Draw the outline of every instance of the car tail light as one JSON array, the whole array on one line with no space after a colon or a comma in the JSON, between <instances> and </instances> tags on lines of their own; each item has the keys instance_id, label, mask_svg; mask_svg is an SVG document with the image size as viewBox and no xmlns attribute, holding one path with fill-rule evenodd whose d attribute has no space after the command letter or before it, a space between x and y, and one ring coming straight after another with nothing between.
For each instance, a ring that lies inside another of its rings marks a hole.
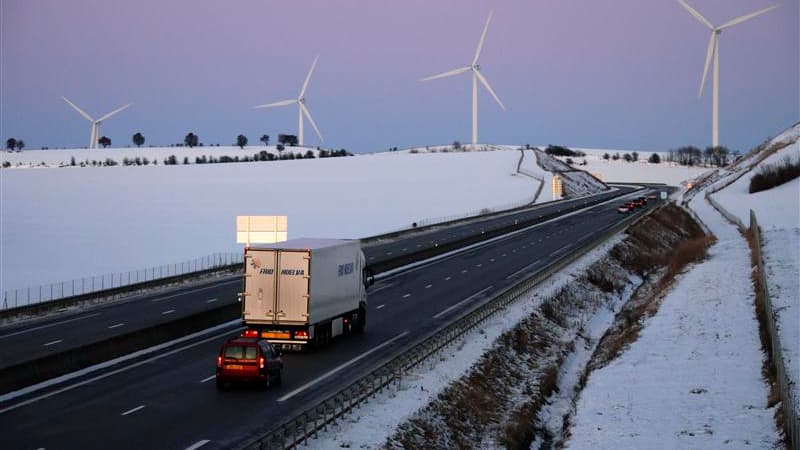
<instances>
[{"instance_id":1,"label":"car tail light","mask_svg":"<svg viewBox=\"0 0 800 450\"><path fill-rule=\"evenodd\" d=\"M344 321L344 325L345 324L349 323L349 319L348 318L344 318L343 323Z\"/></svg>"},{"instance_id":2,"label":"car tail light","mask_svg":"<svg viewBox=\"0 0 800 450\"><path fill-rule=\"evenodd\" d=\"M309 339L308 332L305 330L298 330L300 331L295 331L294 336L297 339Z\"/></svg>"},{"instance_id":3,"label":"car tail light","mask_svg":"<svg viewBox=\"0 0 800 450\"><path fill-rule=\"evenodd\" d=\"M217 357L217 367L222 367L222 360L223 360L221 355Z\"/></svg>"},{"instance_id":4,"label":"car tail light","mask_svg":"<svg viewBox=\"0 0 800 450\"><path fill-rule=\"evenodd\" d=\"M259 357L259 368L262 369L264 368L265 363L265 359L263 357Z\"/></svg>"},{"instance_id":5,"label":"car tail light","mask_svg":"<svg viewBox=\"0 0 800 450\"><path fill-rule=\"evenodd\" d=\"M243 337L252 338L258 337L258 331L256 330L245 330L242 335Z\"/></svg>"}]
</instances>

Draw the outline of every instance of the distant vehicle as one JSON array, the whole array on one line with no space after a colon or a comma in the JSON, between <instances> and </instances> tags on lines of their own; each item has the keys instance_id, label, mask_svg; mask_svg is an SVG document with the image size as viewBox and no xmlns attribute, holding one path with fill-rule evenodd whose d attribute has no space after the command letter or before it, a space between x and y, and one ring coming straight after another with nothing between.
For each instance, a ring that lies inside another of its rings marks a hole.
<instances>
[{"instance_id":1,"label":"distant vehicle","mask_svg":"<svg viewBox=\"0 0 800 450\"><path fill-rule=\"evenodd\" d=\"M358 241L348 240L300 238L266 246L251 246L244 249L245 268L242 301L243 322L246 327L245 336L263 338L275 345L288 350L305 350L325 345L336 336L361 333L365 329L367 298L366 294L367 276L364 256Z\"/></svg>"},{"instance_id":2,"label":"distant vehicle","mask_svg":"<svg viewBox=\"0 0 800 450\"><path fill-rule=\"evenodd\" d=\"M617 209L618 213L627 213L632 209L628 206L630 205L626 203L627 204L620 205Z\"/></svg>"},{"instance_id":3,"label":"distant vehicle","mask_svg":"<svg viewBox=\"0 0 800 450\"><path fill-rule=\"evenodd\" d=\"M222 347L217 358L216 373L216 385L219 390L224 389L227 383L259 383L267 387L281 384L283 365L280 350L274 348L267 340L258 338L237 337L226 342Z\"/></svg>"}]
</instances>

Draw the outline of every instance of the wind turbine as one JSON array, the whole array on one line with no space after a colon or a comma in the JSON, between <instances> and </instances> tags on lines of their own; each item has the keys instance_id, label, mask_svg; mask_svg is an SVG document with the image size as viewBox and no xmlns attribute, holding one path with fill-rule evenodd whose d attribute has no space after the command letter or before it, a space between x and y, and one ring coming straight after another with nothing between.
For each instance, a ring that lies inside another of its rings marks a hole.
<instances>
[{"instance_id":1,"label":"wind turbine","mask_svg":"<svg viewBox=\"0 0 800 450\"><path fill-rule=\"evenodd\" d=\"M309 110L305 105L305 93L311 77L316 65L319 55L317 55L314 60L309 71L298 96L296 99L285 100L272 103L255 106L254 108L264 108L285 106L297 103L299 108L298 115L298 144L303 147L304 141L304 116L307 118L313 127L322 142L323 139L319 130L313 119Z\"/></svg>"},{"instance_id":2,"label":"wind turbine","mask_svg":"<svg viewBox=\"0 0 800 450\"><path fill-rule=\"evenodd\" d=\"M695 18L710 29L711 33L703 75L700 86L698 97L702 95L708 71L713 56L714 60L712 107L712 146L715 147L719 146L719 41L721 32L726 29L777 8L777 4L731 20L718 27L716 27L706 18L693 8L684 0L677 1Z\"/></svg>"},{"instance_id":3,"label":"wind turbine","mask_svg":"<svg viewBox=\"0 0 800 450\"><path fill-rule=\"evenodd\" d=\"M493 15L493 11L490 11L473 59L470 65L421 79L420 81L426 81L453 76L472 71L472 144L475 145L478 139L478 121L477 102L478 80L492 96L501 108L505 111L505 107L489 84L487 80L480 71L480 67L478 61L489 25Z\"/></svg>"},{"instance_id":4,"label":"wind turbine","mask_svg":"<svg viewBox=\"0 0 800 450\"><path fill-rule=\"evenodd\" d=\"M101 123L116 114L131 106L132 102L128 104L110 112L96 120L94 119L68 99L62 96L62 99L65 101L80 114L85 118L92 123L91 133L90 138L89 149L94 149L98 148L99 130Z\"/></svg>"}]
</instances>

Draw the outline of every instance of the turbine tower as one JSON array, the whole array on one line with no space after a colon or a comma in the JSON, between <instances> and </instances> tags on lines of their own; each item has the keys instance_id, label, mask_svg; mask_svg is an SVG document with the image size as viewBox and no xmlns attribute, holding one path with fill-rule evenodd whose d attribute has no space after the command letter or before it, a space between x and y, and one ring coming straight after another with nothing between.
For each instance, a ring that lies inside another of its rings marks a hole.
<instances>
[{"instance_id":1,"label":"turbine tower","mask_svg":"<svg viewBox=\"0 0 800 450\"><path fill-rule=\"evenodd\" d=\"M487 80L480 71L480 67L478 61L489 25L493 15L491 10L482 33L473 59L471 65L421 79L420 81L426 81L458 75L470 71L472 72L472 145L477 144L478 136L478 117L477 104L478 80L492 96L501 108L505 111L505 107L489 84Z\"/></svg>"},{"instance_id":2,"label":"turbine tower","mask_svg":"<svg viewBox=\"0 0 800 450\"><path fill-rule=\"evenodd\" d=\"M719 41L721 32L726 29L777 8L777 4L731 20L718 27L716 27L705 17L692 7L684 0L677 1L695 18L711 30L711 35L707 51L707 56L705 64L698 97L702 96L703 91L709 68L712 58L714 59L712 105L712 147L719 147Z\"/></svg>"},{"instance_id":3,"label":"turbine tower","mask_svg":"<svg viewBox=\"0 0 800 450\"><path fill-rule=\"evenodd\" d=\"M96 120L94 119L68 99L65 97L61 97L67 103L92 124L89 146L87 147L90 149L94 149L98 148L99 130L101 123L116 114L131 106L132 102L115 110L103 116Z\"/></svg>"},{"instance_id":4,"label":"turbine tower","mask_svg":"<svg viewBox=\"0 0 800 450\"><path fill-rule=\"evenodd\" d=\"M314 60L309 71L298 96L296 99L285 100L272 103L255 106L254 108L266 108L284 106L295 104L298 104L298 144L303 147L304 144L304 116L308 119L321 141L323 140L322 136L309 111L305 104L306 99L305 94L307 88L311 77L316 65L319 55L317 55Z\"/></svg>"}]
</instances>

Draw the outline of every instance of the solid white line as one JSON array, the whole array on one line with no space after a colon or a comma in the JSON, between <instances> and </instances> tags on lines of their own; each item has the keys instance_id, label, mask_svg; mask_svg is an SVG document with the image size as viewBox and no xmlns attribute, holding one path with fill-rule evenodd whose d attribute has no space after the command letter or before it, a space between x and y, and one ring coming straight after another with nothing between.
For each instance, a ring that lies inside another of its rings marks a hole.
<instances>
[{"instance_id":1,"label":"solid white line","mask_svg":"<svg viewBox=\"0 0 800 450\"><path fill-rule=\"evenodd\" d=\"M513 273L505 278L507 280L514 277L520 273L528 270L532 267L538 264L540 264L540 260L528 265Z\"/></svg>"},{"instance_id":2,"label":"solid white line","mask_svg":"<svg viewBox=\"0 0 800 450\"><path fill-rule=\"evenodd\" d=\"M201 382L199 383L204 383L216 378L216 374L199 381Z\"/></svg>"},{"instance_id":3,"label":"solid white line","mask_svg":"<svg viewBox=\"0 0 800 450\"><path fill-rule=\"evenodd\" d=\"M206 303L212 303L218 301L218 299L217 298L213 298L208 300L207 299Z\"/></svg>"},{"instance_id":4,"label":"solid white line","mask_svg":"<svg viewBox=\"0 0 800 450\"><path fill-rule=\"evenodd\" d=\"M63 342L63 340L57 340L55 341L50 342L42 345L47 346L48 346L56 344Z\"/></svg>"},{"instance_id":5,"label":"solid white line","mask_svg":"<svg viewBox=\"0 0 800 450\"><path fill-rule=\"evenodd\" d=\"M120 327L125 325L125 323L117 323L119 324L112 325L108 327L108 329L112 329Z\"/></svg>"},{"instance_id":6,"label":"solid white line","mask_svg":"<svg viewBox=\"0 0 800 450\"><path fill-rule=\"evenodd\" d=\"M98 316L102 313L95 313L80 317L53 323L36 327L28 328L27 329L15 332L0 336L0 340L1 339L34 331L62 324L76 321Z\"/></svg>"},{"instance_id":7,"label":"solid white line","mask_svg":"<svg viewBox=\"0 0 800 450\"><path fill-rule=\"evenodd\" d=\"M492 289L494 287L490 285L482 290L453 305L433 316L434 319L437 319L451 311L459 307L465 303L472 300L476 297L488 290Z\"/></svg>"},{"instance_id":8,"label":"solid white line","mask_svg":"<svg viewBox=\"0 0 800 450\"><path fill-rule=\"evenodd\" d=\"M373 348L329 371L315 379L292 391L277 400L279 402L283 402L293 397L299 393L304 391L310 387L329 377L360 360L397 340L402 338L407 335L410 331L405 331Z\"/></svg>"},{"instance_id":9,"label":"solid white line","mask_svg":"<svg viewBox=\"0 0 800 450\"><path fill-rule=\"evenodd\" d=\"M384 305L386 304L382 304L380 305L375 308L377 311L377 309L381 309L386 306Z\"/></svg>"},{"instance_id":10,"label":"solid white line","mask_svg":"<svg viewBox=\"0 0 800 450\"><path fill-rule=\"evenodd\" d=\"M175 311L173 308L172 310L168 310L161 313L163 315L165 315L170 314L175 312Z\"/></svg>"},{"instance_id":11,"label":"solid white line","mask_svg":"<svg viewBox=\"0 0 800 450\"><path fill-rule=\"evenodd\" d=\"M406 294L401 297L403 298L407 298L411 296L411 294Z\"/></svg>"},{"instance_id":12,"label":"solid white line","mask_svg":"<svg viewBox=\"0 0 800 450\"><path fill-rule=\"evenodd\" d=\"M195 450L205 445L211 441L208 440L201 440L188 447L184 450Z\"/></svg>"},{"instance_id":13,"label":"solid white line","mask_svg":"<svg viewBox=\"0 0 800 450\"><path fill-rule=\"evenodd\" d=\"M49 380L15 391L0 395L0 403L65 382L90 373L107 368L138 357L163 350L179 343L189 341L193 343L187 345L132 364L97 376L34 398L32 398L0 410L0 414L19 408L56 395L135 368L185 350L228 335L235 331L240 331L245 328L241 326L241 319L236 319L211 328L165 343L161 344L84 369ZM198 337L233 326L237 327L201 340L195 341Z\"/></svg>"},{"instance_id":14,"label":"solid white line","mask_svg":"<svg viewBox=\"0 0 800 450\"><path fill-rule=\"evenodd\" d=\"M121 416L126 416L142 409L145 408L145 405L141 405L132 409L122 413Z\"/></svg>"}]
</instances>

